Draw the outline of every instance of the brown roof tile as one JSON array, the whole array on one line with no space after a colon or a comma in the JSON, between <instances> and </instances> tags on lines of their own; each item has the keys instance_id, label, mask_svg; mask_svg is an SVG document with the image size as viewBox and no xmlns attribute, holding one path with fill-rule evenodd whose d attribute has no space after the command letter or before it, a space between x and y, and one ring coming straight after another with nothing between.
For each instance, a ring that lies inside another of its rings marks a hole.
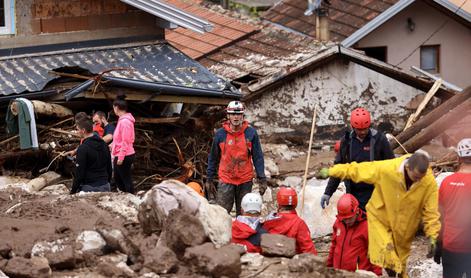
<instances>
[{"instance_id":1,"label":"brown roof tile","mask_svg":"<svg viewBox=\"0 0 471 278\"><path fill-rule=\"evenodd\" d=\"M368 22L400 0L330 0L329 18L330 22L331 38L339 42L349 36L362 27ZM310 36L315 37L315 26L316 24L315 15L305 17L304 12L307 8L307 0L283 0L266 12L263 16L264 19L287 27Z\"/></svg>"},{"instance_id":2,"label":"brown roof tile","mask_svg":"<svg viewBox=\"0 0 471 278\"><path fill-rule=\"evenodd\" d=\"M251 33L258 29L255 26L245 23L239 21L229 17L210 10L199 5L200 1L196 0L184 1L186 0L167 0L165 1L185 11L213 23L213 30L204 34L200 34L183 28L179 28L172 30L166 30L165 33L166 40L179 49L191 57L196 59L201 57L220 47L222 47Z\"/></svg>"}]
</instances>

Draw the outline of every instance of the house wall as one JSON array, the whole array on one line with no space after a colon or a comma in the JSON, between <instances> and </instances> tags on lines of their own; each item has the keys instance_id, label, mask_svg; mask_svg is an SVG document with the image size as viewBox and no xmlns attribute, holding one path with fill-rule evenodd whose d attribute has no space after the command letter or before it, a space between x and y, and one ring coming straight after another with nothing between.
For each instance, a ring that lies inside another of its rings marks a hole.
<instances>
[{"instance_id":1,"label":"house wall","mask_svg":"<svg viewBox=\"0 0 471 278\"><path fill-rule=\"evenodd\" d=\"M156 17L152 15L125 4L118 0L22 0L15 2L15 35L0 35L0 48L35 46L43 44L49 44L102 39L118 38L149 35L163 37L163 29L156 25Z\"/></svg>"},{"instance_id":2,"label":"house wall","mask_svg":"<svg viewBox=\"0 0 471 278\"><path fill-rule=\"evenodd\" d=\"M458 22L453 18L421 1L416 2L398 14L361 40L355 46L360 47L387 46L387 62L391 64L396 65L420 45L447 20L447 24L429 40L425 45L440 45L440 61L439 59L440 71L439 76L443 77L446 81L453 83L463 88L471 85L471 80L468 75L471 70L471 53L470 49L471 41L471 29ZM405 69L409 69L412 65L420 68L420 49L417 49L414 53L399 66ZM411 18L415 24L415 30L411 32L407 27L407 18Z\"/></svg>"},{"instance_id":3,"label":"house wall","mask_svg":"<svg viewBox=\"0 0 471 278\"><path fill-rule=\"evenodd\" d=\"M260 97L247 102L247 118L251 124L258 128L261 134L284 133L296 133L309 134L315 105L318 104L317 124L318 130L327 129L332 125L336 131L342 130L348 123L351 110L357 107L365 107L371 112L374 126L380 123L391 123L397 131L402 129L411 111L406 108L411 100L423 92L379 73L357 64L339 59L337 59L329 63L291 81L286 83L274 90L265 93ZM332 133L330 137L336 136Z\"/></svg>"}]
</instances>

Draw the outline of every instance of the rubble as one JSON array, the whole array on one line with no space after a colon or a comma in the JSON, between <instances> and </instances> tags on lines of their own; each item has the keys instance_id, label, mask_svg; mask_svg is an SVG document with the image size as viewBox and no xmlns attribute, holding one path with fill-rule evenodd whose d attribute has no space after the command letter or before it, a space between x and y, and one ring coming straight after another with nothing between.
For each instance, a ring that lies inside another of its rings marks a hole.
<instances>
[{"instance_id":1,"label":"rubble","mask_svg":"<svg viewBox=\"0 0 471 278\"><path fill-rule=\"evenodd\" d=\"M0 241L0 256L4 258L5 259L9 259L10 257L10 253L12 249L10 245L6 242L2 241L1 243Z\"/></svg>"},{"instance_id":2,"label":"rubble","mask_svg":"<svg viewBox=\"0 0 471 278\"><path fill-rule=\"evenodd\" d=\"M97 231L102 237L106 243L106 246L109 251L118 251L122 253L126 254L131 262L136 263L141 260L141 253L138 247L127 237L118 229L108 230L109 229L98 228Z\"/></svg>"},{"instance_id":3,"label":"rubble","mask_svg":"<svg viewBox=\"0 0 471 278\"><path fill-rule=\"evenodd\" d=\"M319 258L319 257L309 253L305 253L307 254L300 254L296 255L289 261L288 266L290 272L296 272L307 273L315 271L313 270L319 268L325 265L325 262Z\"/></svg>"},{"instance_id":4,"label":"rubble","mask_svg":"<svg viewBox=\"0 0 471 278\"><path fill-rule=\"evenodd\" d=\"M247 253L242 256L241 257L241 264L246 264L250 267L258 268L259 267L263 265L264 260L264 256L258 253Z\"/></svg>"},{"instance_id":5,"label":"rubble","mask_svg":"<svg viewBox=\"0 0 471 278\"><path fill-rule=\"evenodd\" d=\"M146 253L144 265L146 267L158 274L164 274L176 272L178 269L179 262L175 253L169 248L165 246L161 245L154 248Z\"/></svg>"},{"instance_id":6,"label":"rubble","mask_svg":"<svg viewBox=\"0 0 471 278\"><path fill-rule=\"evenodd\" d=\"M80 250L84 253L90 253L98 255L102 255L104 252L104 247L106 246L106 242L103 238L98 232L94 231L84 231L78 235L78 236L75 242L81 246Z\"/></svg>"},{"instance_id":7,"label":"rubble","mask_svg":"<svg viewBox=\"0 0 471 278\"><path fill-rule=\"evenodd\" d=\"M205 244L193 247L190 247L185 250L184 261L188 264L193 272L199 273L204 275L208 275L212 277L239 277L241 270L240 253L234 248L229 245L226 245L220 248L215 248L214 243L205 243Z\"/></svg>"},{"instance_id":8,"label":"rubble","mask_svg":"<svg viewBox=\"0 0 471 278\"><path fill-rule=\"evenodd\" d=\"M71 269L75 268L77 260L75 252L74 246L72 246L69 239L65 238L50 242L44 241L36 243L33 247L31 253L31 257L43 257L47 259L51 268L59 270L64 269Z\"/></svg>"},{"instance_id":9,"label":"rubble","mask_svg":"<svg viewBox=\"0 0 471 278\"><path fill-rule=\"evenodd\" d=\"M34 278L46 278L51 277L52 273L51 268L49 267L47 259L38 257L34 257L30 259L25 258L21 257L14 257L8 261L7 265L3 270L6 275L11 277Z\"/></svg>"},{"instance_id":10,"label":"rubble","mask_svg":"<svg viewBox=\"0 0 471 278\"><path fill-rule=\"evenodd\" d=\"M268 256L274 256L293 257L296 253L296 239L277 234L270 234L266 233L261 235L261 244L262 254Z\"/></svg>"}]
</instances>

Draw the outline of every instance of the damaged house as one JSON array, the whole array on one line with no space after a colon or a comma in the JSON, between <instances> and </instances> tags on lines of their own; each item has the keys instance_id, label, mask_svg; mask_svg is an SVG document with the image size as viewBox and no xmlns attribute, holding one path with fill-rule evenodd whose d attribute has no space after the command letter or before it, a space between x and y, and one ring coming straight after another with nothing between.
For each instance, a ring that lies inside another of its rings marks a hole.
<instances>
[{"instance_id":1,"label":"damaged house","mask_svg":"<svg viewBox=\"0 0 471 278\"><path fill-rule=\"evenodd\" d=\"M139 127L135 142L143 162L137 166L136 172L146 176L157 173L168 173L178 169L186 169L185 180L194 173L194 165L183 158L185 154L195 157L204 153L196 141L205 140L203 135L196 140L183 136L184 132L211 130L212 117L206 117L209 123L200 119L209 105L223 105L231 100L240 98L240 93L234 86L209 71L197 62L170 44L165 39L166 30L181 27L190 32L203 33L215 28L210 23L163 1L106 0L88 1L68 1L36 0L18 1L6 0L1 14L0 43L0 102L2 113L10 109L9 102L19 97L35 100L35 113L38 117L38 129L40 150L18 150L18 139L2 133L0 148L9 151L0 158L1 165L24 153L40 153L47 150L49 155L56 154L76 146L78 140L73 131L72 112L84 111L90 113L99 110L111 112L111 104L117 95L125 94ZM39 109L38 100L44 101L49 109ZM35 165L33 172L46 165ZM205 166L201 165L198 171L202 174ZM111 122L116 119L109 113ZM152 123L152 127L144 126ZM177 141L183 146L179 148Z\"/></svg>"}]
</instances>

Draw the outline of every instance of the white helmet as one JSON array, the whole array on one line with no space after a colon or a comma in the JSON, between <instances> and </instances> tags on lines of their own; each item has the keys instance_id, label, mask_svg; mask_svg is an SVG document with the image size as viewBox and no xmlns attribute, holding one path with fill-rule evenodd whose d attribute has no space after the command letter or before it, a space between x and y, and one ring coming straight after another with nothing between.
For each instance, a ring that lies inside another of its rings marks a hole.
<instances>
[{"instance_id":1,"label":"white helmet","mask_svg":"<svg viewBox=\"0 0 471 278\"><path fill-rule=\"evenodd\" d=\"M248 193L242 198L241 205L242 209L245 213L250 212L255 212L260 213L262 208L262 198L260 194L256 193Z\"/></svg>"},{"instance_id":2,"label":"white helmet","mask_svg":"<svg viewBox=\"0 0 471 278\"><path fill-rule=\"evenodd\" d=\"M464 139L463 139L458 143L457 148L458 156L461 157L471 157L471 140L470 138L466 138Z\"/></svg>"},{"instance_id":3,"label":"white helmet","mask_svg":"<svg viewBox=\"0 0 471 278\"><path fill-rule=\"evenodd\" d=\"M244 114L245 110L244 105L239 101L231 101L228 105L226 109L226 112L229 114Z\"/></svg>"}]
</instances>

